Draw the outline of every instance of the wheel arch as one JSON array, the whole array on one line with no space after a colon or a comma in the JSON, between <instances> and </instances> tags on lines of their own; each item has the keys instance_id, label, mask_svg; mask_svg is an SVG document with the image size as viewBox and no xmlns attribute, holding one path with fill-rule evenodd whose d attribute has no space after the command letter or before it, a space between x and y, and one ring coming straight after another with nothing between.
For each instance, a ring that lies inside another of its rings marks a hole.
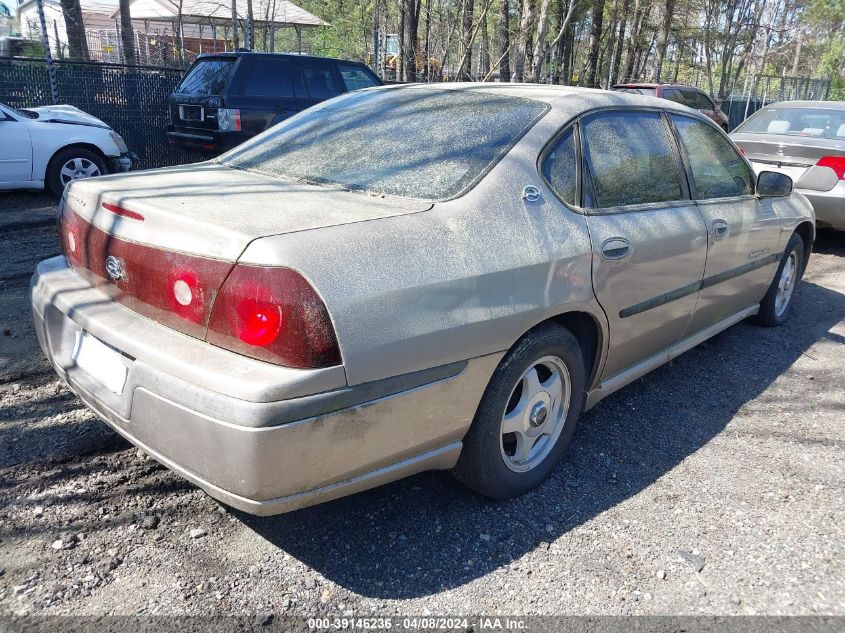
<instances>
[{"instance_id":1,"label":"wheel arch","mask_svg":"<svg viewBox=\"0 0 845 633\"><path fill-rule=\"evenodd\" d=\"M587 379L585 385L588 392L593 388L598 376L605 353L608 337L608 332L606 324L598 315L588 311L580 310L571 310L551 316L537 323L519 337L518 341L537 328L547 324L555 324L566 328L573 334L580 344L584 361Z\"/></svg>"},{"instance_id":2,"label":"wheel arch","mask_svg":"<svg viewBox=\"0 0 845 633\"><path fill-rule=\"evenodd\" d=\"M95 144L84 142L74 142L62 146L56 149L52 154L47 163L45 174L49 171L58 155L62 152L69 149L76 148L84 149L92 152L98 155L102 159L105 164L107 169L109 168L109 159L102 149Z\"/></svg>"},{"instance_id":3,"label":"wheel arch","mask_svg":"<svg viewBox=\"0 0 845 633\"><path fill-rule=\"evenodd\" d=\"M804 243L805 250L804 255L803 267L805 270L807 265L815 238L815 227L813 223L809 221L803 221L796 226L794 232L799 235Z\"/></svg>"}]
</instances>

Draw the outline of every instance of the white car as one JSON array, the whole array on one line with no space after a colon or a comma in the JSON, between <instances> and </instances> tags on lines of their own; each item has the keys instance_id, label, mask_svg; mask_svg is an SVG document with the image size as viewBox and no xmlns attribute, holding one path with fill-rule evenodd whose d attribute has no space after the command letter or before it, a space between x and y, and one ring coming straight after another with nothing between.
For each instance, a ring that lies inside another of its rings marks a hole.
<instances>
[{"instance_id":1,"label":"white car","mask_svg":"<svg viewBox=\"0 0 845 633\"><path fill-rule=\"evenodd\" d=\"M129 151L123 139L104 122L72 106L62 105L22 109L14 109L0 102L0 190L48 188L59 197L68 183L74 180L130 170L134 156Z\"/></svg>"}]
</instances>

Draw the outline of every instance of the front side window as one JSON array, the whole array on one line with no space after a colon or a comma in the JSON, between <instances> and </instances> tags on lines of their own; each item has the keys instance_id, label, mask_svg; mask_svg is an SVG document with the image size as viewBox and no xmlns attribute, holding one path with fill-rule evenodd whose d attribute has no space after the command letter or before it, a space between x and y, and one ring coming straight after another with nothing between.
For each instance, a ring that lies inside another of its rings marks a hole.
<instances>
[{"instance_id":1,"label":"front side window","mask_svg":"<svg viewBox=\"0 0 845 633\"><path fill-rule=\"evenodd\" d=\"M336 85L331 66L328 64L299 62L294 65L294 84L297 97L319 100L324 100L334 97L341 92Z\"/></svg>"},{"instance_id":2,"label":"front side window","mask_svg":"<svg viewBox=\"0 0 845 633\"><path fill-rule=\"evenodd\" d=\"M573 128L569 128L557 141L545 157L541 166L543 175L553 191L565 202L570 205L577 206L577 156Z\"/></svg>"},{"instance_id":3,"label":"front side window","mask_svg":"<svg viewBox=\"0 0 845 633\"><path fill-rule=\"evenodd\" d=\"M582 142L591 194L590 207L603 208L678 200L683 198L680 173L678 163L666 125L659 113L647 112L607 112L590 117L582 125Z\"/></svg>"},{"instance_id":4,"label":"front side window","mask_svg":"<svg viewBox=\"0 0 845 633\"><path fill-rule=\"evenodd\" d=\"M705 107L702 102L699 98L700 95L696 91L686 90L682 92L682 103L693 109L704 109Z\"/></svg>"},{"instance_id":5,"label":"front side window","mask_svg":"<svg viewBox=\"0 0 845 633\"><path fill-rule=\"evenodd\" d=\"M678 103L685 105L688 105L681 91L677 89L663 89L663 98Z\"/></svg>"},{"instance_id":6,"label":"front side window","mask_svg":"<svg viewBox=\"0 0 845 633\"><path fill-rule=\"evenodd\" d=\"M342 77L346 87L349 91L375 86L379 84L372 76L372 75L362 68L358 66L346 64L339 64L338 69Z\"/></svg>"},{"instance_id":7,"label":"front side window","mask_svg":"<svg viewBox=\"0 0 845 633\"><path fill-rule=\"evenodd\" d=\"M698 105L698 109L713 111L716 109L714 102L707 95L700 93L696 93L696 97Z\"/></svg>"},{"instance_id":8,"label":"front side window","mask_svg":"<svg viewBox=\"0 0 845 633\"><path fill-rule=\"evenodd\" d=\"M432 88L407 88L394 90L354 91L306 110L276 126L269 132L241 145L220 157L221 163L237 168L319 184L334 184L353 190L432 200L454 197L478 181L548 109L548 105L537 100L487 93L482 90L455 91Z\"/></svg>"},{"instance_id":9,"label":"front side window","mask_svg":"<svg viewBox=\"0 0 845 633\"><path fill-rule=\"evenodd\" d=\"M707 123L683 116L671 115L676 127L682 144L687 156L692 177L691 189L695 199L708 199L750 195L753 191L751 174L748 167L738 152L725 137Z\"/></svg>"}]
</instances>

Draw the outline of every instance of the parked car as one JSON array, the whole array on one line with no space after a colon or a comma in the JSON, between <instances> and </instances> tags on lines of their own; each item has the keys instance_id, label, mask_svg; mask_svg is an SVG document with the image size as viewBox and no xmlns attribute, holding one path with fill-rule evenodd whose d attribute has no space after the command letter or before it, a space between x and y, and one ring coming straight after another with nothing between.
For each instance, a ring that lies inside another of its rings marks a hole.
<instances>
[{"instance_id":1,"label":"parked car","mask_svg":"<svg viewBox=\"0 0 845 633\"><path fill-rule=\"evenodd\" d=\"M745 152L755 169L780 172L792 177L797 189L810 200L815 210L818 224L845 231L845 102L788 101L768 105L737 128L731 136L735 143Z\"/></svg>"},{"instance_id":2,"label":"parked car","mask_svg":"<svg viewBox=\"0 0 845 633\"><path fill-rule=\"evenodd\" d=\"M705 92L697 88L681 84L639 83L628 83L613 86L612 90L622 92L652 96L667 99L697 110L712 120L725 131L729 131L729 121L727 116L721 109L720 104L711 99Z\"/></svg>"},{"instance_id":3,"label":"parked car","mask_svg":"<svg viewBox=\"0 0 845 633\"><path fill-rule=\"evenodd\" d=\"M100 120L72 106L62 105L22 109L14 109L0 102L0 189L43 189L46 185L56 196L61 195L66 185L74 180L130 170L134 157L119 134Z\"/></svg>"},{"instance_id":4,"label":"parked car","mask_svg":"<svg viewBox=\"0 0 845 633\"><path fill-rule=\"evenodd\" d=\"M382 85L380 80L364 63L299 55L245 52L199 55L169 99L170 124L168 128L168 138L177 144L188 149L219 153L235 146L294 114L325 100L355 89Z\"/></svg>"},{"instance_id":5,"label":"parked car","mask_svg":"<svg viewBox=\"0 0 845 633\"><path fill-rule=\"evenodd\" d=\"M582 410L745 317L776 326L786 320L815 237L812 207L783 173L754 171L725 134L706 117L669 101L600 91L536 85L450 84L397 86L356 91L309 109L211 162L72 183L66 192L59 219L64 255L41 262L33 278L31 296L39 342L58 373L117 432L218 499L256 515L277 513L338 497L427 469L453 469L464 483L490 497L514 496L538 485L564 453Z\"/></svg>"}]
</instances>

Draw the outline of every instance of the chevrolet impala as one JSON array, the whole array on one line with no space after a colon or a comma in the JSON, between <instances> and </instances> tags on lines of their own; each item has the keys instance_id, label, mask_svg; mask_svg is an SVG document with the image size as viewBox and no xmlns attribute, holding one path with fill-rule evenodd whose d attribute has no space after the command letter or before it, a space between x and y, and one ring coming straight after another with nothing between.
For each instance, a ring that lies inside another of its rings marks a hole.
<instances>
[{"instance_id":1,"label":"chevrolet impala","mask_svg":"<svg viewBox=\"0 0 845 633\"><path fill-rule=\"evenodd\" d=\"M469 487L491 498L508 498L536 487L562 457L581 413L615 391L722 330L747 318L769 327L786 321L816 234L812 208L784 173L755 172L730 140L710 119L679 104L646 96L551 86L454 84L380 87L349 93L306 110L210 162L71 182L64 192L58 223L63 255L41 262L32 280L31 299L40 345L60 376L108 425L162 463L229 505L262 516L297 509L430 469L450 470Z\"/></svg>"}]
</instances>

